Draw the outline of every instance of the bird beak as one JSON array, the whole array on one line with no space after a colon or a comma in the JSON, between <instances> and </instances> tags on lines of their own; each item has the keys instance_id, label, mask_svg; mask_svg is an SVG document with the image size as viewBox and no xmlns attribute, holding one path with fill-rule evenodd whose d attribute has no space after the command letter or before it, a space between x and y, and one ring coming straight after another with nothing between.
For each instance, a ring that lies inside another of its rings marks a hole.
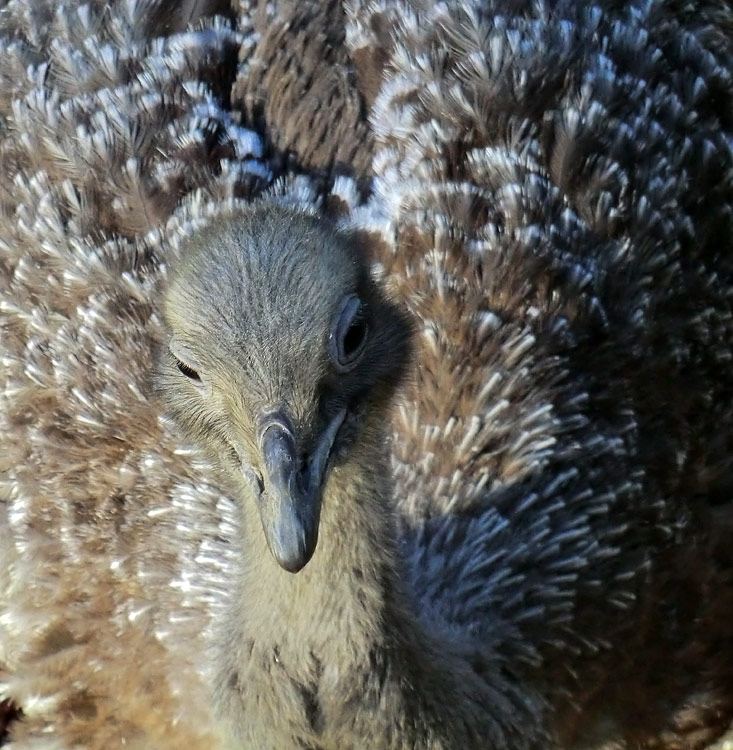
<instances>
[{"instance_id":1,"label":"bird beak","mask_svg":"<svg viewBox=\"0 0 733 750\"><path fill-rule=\"evenodd\" d=\"M298 458L295 438L290 421L284 413L279 411L271 413L260 422L259 440L264 472L264 487L259 499L259 512L268 547L280 566L291 573L299 572L310 560L317 545L321 503L326 470L335 438L345 416L344 410L337 414L320 437L307 466L302 467Z\"/></svg>"}]
</instances>

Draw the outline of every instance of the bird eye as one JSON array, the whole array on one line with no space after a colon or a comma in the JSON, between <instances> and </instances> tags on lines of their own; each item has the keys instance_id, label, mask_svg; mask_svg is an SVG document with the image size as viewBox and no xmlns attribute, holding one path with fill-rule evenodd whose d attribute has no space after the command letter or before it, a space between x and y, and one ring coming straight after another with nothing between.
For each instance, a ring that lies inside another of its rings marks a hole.
<instances>
[{"instance_id":1,"label":"bird eye","mask_svg":"<svg viewBox=\"0 0 733 750\"><path fill-rule=\"evenodd\" d=\"M196 359L187 346L174 338L168 341L168 351L174 362L178 370L187 378L198 386L203 385L203 381L197 369Z\"/></svg>"},{"instance_id":2,"label":"bird eye","mask_svg":"<svg viewBox=\"0 0 733 750\"><path fill-rule=\"evenodd\" d=\"M330 337L330 357L335 368L340 372L347 372L355 366L364 352L368 333L368 328L364 313L364 306L357 295L350 295L344 302L335 328Z\"/></svg>"},{"instance_id":3,"label":"bird eye","mask_svg":"<svg viewBox=\"0 0 733 750\"><path fill-rule=\"evenodd\" d=\"M200 376L197 371L173 355L177 366L180 372L190 379L195 381L199 381L201 380Z\"/></svg>"}]
</instances>

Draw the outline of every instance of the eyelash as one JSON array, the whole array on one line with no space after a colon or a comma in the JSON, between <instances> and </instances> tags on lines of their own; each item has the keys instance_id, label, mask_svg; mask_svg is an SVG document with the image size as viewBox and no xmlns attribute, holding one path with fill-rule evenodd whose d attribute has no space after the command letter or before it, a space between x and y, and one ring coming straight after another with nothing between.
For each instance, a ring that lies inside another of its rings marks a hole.
<instances>
[{"instance_id":1,"label":"eyelash","mask_svg":"<svg viewBox=\"0 0 733 750\"><path fill-rule=\"evenodd\" d=\"M200 376L198 372L176 357L174 355L174 359L178 368L181 373L187 377L192 380L200 381L201 380Z\"/></svg>"}]
</instances>

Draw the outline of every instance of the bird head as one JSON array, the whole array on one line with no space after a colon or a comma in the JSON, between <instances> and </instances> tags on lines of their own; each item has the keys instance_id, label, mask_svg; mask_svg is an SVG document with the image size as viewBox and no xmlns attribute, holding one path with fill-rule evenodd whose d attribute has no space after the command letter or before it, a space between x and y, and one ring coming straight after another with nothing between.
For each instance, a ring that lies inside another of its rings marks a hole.
<instances>
[{"instance_id":1,"label":"bird head","mask_svg":"<svg viewBox=\"0 0 733 750\"><path fill-rule=\"evenodd\" d=\"M157 385L167 410L187 437L203 447L235 486L244 502L256 503L267 545L282 569L297 573L311 558L316 548L322 501L332 466L348 460L370 417L385 418L385 407L404 369L409 347L409 323L375 284L354 238L307 212L272 201L253 205L204 229L190 239L169 279L164 299L166 338L158 360Z\"/></svg>"}]
</instances>

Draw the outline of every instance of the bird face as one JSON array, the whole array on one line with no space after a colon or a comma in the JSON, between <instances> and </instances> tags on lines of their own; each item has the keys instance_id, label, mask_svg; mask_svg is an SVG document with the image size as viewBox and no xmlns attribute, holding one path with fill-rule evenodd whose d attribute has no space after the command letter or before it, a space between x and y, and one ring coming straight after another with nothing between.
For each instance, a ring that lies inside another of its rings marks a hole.
<instances>
[{"instance_id":1,"label":"bird face","mask_svg":"<svg viewBox=\"0 0 733 750\"><path fill-rule=\"evenodd\" d=\"M309 561L316 547L323 492L332 465L348 461L369 417L381 418L404 368L408 349L409 323L371 282L365 263L350 238L301 211L274 203L261 203L201 232L190 241L169 281L164 301L167 340L159 355L157 384L167 409L186 435L205 448L245 497L249 495L257 505L267 545L283 569L296 573Z\"/></svg>"}]
</instances>

